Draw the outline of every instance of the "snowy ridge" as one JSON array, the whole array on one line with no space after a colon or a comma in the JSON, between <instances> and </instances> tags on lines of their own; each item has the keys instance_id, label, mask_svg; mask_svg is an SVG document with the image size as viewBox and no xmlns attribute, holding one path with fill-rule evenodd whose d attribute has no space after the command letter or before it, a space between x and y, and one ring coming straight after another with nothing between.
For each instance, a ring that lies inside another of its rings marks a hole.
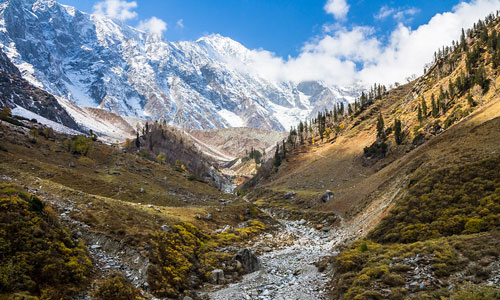
<instances>
[{"instance_id":1,"label":"snowy ridge","mask_svg":"<svg viewBox=\"0 0 500 300\"><path fill-rule=\"evenodd\" d=\"M117 141L121 142L127 139L135 138L135 128L119 115L103 110L85 107L76 105L59 97L58 96L57 100L77 123L87 130L91 130L98 135L99 135L102 140L108 143L113 143Z\"/></svg>"},{"instance_id":2,"label":"snowy ridge","mask_svg":"<svg viewBox=\"0 0 500 300\"><path fill-rule=\"evenodd\" d=\"M319 110L330 109L334 103L350 101L358 95L359 89L328 86L321 82L306 82L300 83L272 81L239 67L251 61L251 51L239 43L226 37L215 35L203 37L196 41L169 42L157 36L147 34L120 22L100 16L83 13L72 7L61 5L52 0L0 0L0 46L19 69L27 80L51 93L81 106L102 108L124 116L166 121L171 125L185 128L200 129L223 128L241 126L275 130L287 130L301 119L315 116Z\"/></svg>"},{"instance_id":3,"label":"snowy ridge","mask_svg":"<svg viewBox=\"0 0 500 300\"><path fill-rule=\"evenodd\" d=\"M77 131L58 123L51 120L45 118L20 106L18 106L13 109L12 110L12 114L15 115L23 117L29 119L36 119L38 123L51 127L51 128L60 133L68 134L73 135L81 135L81 132Z\"/></svg>"}]
</instances>

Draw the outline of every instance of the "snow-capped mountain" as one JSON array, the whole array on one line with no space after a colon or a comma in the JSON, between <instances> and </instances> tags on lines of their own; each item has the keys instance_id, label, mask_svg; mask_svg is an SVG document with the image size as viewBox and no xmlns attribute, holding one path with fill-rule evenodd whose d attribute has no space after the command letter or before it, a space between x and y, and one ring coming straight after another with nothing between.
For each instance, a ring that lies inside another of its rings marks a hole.
<instances>
[{"instance_id":1,"label":"snow-capped mountain","mask_svg":"<svg viewBox=\"0 0 500 300\"><path fill-rule=\"evenodd\" d=\"M166 120L169 124L185 128L202 129L246 126L265 129L284 130L297 123L299 119L316 115L318 110L330 109L334 103L352 101L358 93L358 89L330 87L321 82L305 82L299 83L272 81L235 66L234 60L244 65L251 52L240 43L219 35L213 35L201 38L197 41L169 42L158 36L142 32L118 21L101 16L81 12L72 7L62 5L53 0L0 0L0 46L22 73L25 79L57 96L66 98L78 105L103 108L121 115Z\"/></svg>"}]
</instances>

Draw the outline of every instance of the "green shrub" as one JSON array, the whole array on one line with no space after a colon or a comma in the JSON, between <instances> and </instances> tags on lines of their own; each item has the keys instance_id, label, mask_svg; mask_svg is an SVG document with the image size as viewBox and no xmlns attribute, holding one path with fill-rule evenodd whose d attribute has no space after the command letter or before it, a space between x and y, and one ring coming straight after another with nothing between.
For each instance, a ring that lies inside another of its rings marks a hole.
<instances>
[{"instance_id":1,"label":"green shrub","mask_svg":"<svg viewBox=\"0 0 500 300\"><path fill-rule=\"evenodd\" d=\"M113 274L101 282L98 287L94 294L94 299L99 300L133 300L144 299L141 295L138 289L133 286L122 273L113 273Z\"/></svg>"},{"instance_id":2,"label":"green shrub","mask_svg":"<svg viewBox=\"0 0 500 300\"><path fill-rule=\"evenodd\" d=\"M80 289L87 281L92 265L83 243L75 242L71 237L68 230L60 226L51 208L46 206L40 199L33 195L26 193L11 185L0 185L0 293L19 293L34 296L46 295L46 299L53 299L68 298L67 295Z\"/></svg>"},{"instance_id":3,"label":"green shrub","mask_svg":"<svg viewBox=\"0 0 500 300\"><path fill-rule=\"evenodd\" d=\"M176 160L174 165L174 169L179 172L185 172L186 170L186 168L184 164L181 160Z\"/></svg>"},{"instance_id":4,"label":"green shrub","mask_svg":"<svg viewBox=\"0 0 500 300\"><path fill-rule=\"evenodd\" d=\"M372 158L381 158L385 157L386 154L388 149L388 145L384 142L378 143L380 142L376 141L371 146L367 147L364 148L364 153L365 157Z\"/></svg>"},{"instance_id":5,"label":"green shrub","mask_svg":"<svg viewBox=\"0 0 500 300\"><path fill-rule=\"evenodd\" d=\"M0 110L0 120L2 120L11 124L18 126L23 126L25 125L21 122L12 117L12 113L10 108L7 105Z\"/></svg>"},{"instance_id":6,"label":"green shrub","mask_svg":"<svg viewBox=\"0 0 500 300\"><path fill-rule=\"evenodd\" d=\"M470 218L465 225L465 230L470 233L477 233L481 231L484 227L483 225L484 223L482 219Z\"/></svg>"},{"instance_id":7,"label":"green shrub","mask_svg":"<svg viewBox=\"0 0 500 300\"><path fill-rule=\"evenodd\" d=\"M156 161L161 164L165 163L166 159L165 155L163 154L158 154L156 158Z\"/></svg>"},{"instance_id":8,"label":"green shrub","mask_svg":"<svg viewBox=\"0 0 500 300\"><path fill-rule=\"evenodd\" d=\"M181 292L189 287L188 275L195 270L194 263L195 259L199 254L198 252L202 244L202 239L207 239L204 235L192 225L188 223L172 226L169 232L159 232L153 236L153 249L151 255L151 264L148 270L148 281L155 294L162 297L176 297Z\"/></svg>"},{"instance_id":9,"label":"green shrub","mask_svg":"<svg viewBox=\"0 0 500 300\"><path fill-rule=\"evenodd\" d=\"M360 251L364 252L367 251L368 251L368 246L366 242L367 241L363 241L360 246Z\"/></svg>"},{"instance_id":10,"label":"green shrub","mask_svg":"<svg viewBox=\"0 0 500 300\"><path fill-rule=\"evenodd\" d=\"M70 148L69 150L72 154L85 156L89 154L93 149L93 142L92 138L81 136L76 136L70 144Z\"/></svg>"},{"instance_id":11,"label":"green shrub","mask_svg":"<svg viewBox=\"0 0 500 300\"><path fill-rule=\"evenodd\" d=\"M156 233L152 238L152 246L150 257L150 265L148 271L148 282L154 294L160 297L177 297L188 288L192 288L190 280L192 276L206 280L210 280L212 270L229 266L232 256L227 253L216 252L214 249L226 246L251 235L266 229L264 224L256 220L248 221L248 227L239 228L224 232L211 237L204 234L191 224L185 222L177 225L171 226L169 230Z\"/></svg>"},{"instance_id":12,"label":"green shrub","mask_svg":"<svg viewBox=\"0 0 500 300\"><path fill-rule=\"evenodd\" d=\"M461 287L458 291L451 296L450 300L495 300L500 299L500 289L494 286L478 285L467 285Z\"/></svg>"},{"instance_id":13,"label":"green shrub","mask_svg":"<svg viewBox=\"0 0 500 300\"><path fill-rule=\"evenodd\" d=\"M405 283L405 281L403 277L397 274L391 273L385 273L382 277L382 282L392 287L403 286Z\"/></svg>"},{"instance_id":14,"label":"green shrub","mask_svg":"<svg viewBox=\"0 0 500 300\"><path fill-rule=\"evenodd\" d=\"M416 172L410 180L407 195L397 201L396 205L390 212L368 236L378 242L400 242L409 243L417 241L463 233L475 233L500 228L500 155L480 161L466 164L459 167L447 167L426 172Z\"/></svg>"}]
</instances>

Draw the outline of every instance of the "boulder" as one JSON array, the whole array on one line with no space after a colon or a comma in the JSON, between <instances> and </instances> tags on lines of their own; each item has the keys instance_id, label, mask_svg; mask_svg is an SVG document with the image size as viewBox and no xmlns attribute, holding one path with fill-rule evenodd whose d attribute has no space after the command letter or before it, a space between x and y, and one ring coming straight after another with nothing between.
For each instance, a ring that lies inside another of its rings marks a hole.
<instances>
[{"instance_id":1,"label":"boulder","mask_svg":"<svg viewBox=\"0 0 500 300\"><path fill-rule=\"evenodd\" d=\"M326 190L324 194L321 196L320 200L325 203L329 201L333 198L334 194L332 191L328 190Z\"/></svg>"},{"instance_id":2,"label":"boulder","mask_svg":"<svg viewBox=\"0 0 500 300\"><path fill-rule=\"evenodd\" d=\"M223 270L219 269L218 269L211 271L213 283L216 284L224 284L225 280L224 274Z\"/></svg>"},{"instance_id":3,"label":"boulder","mask_svg":"<svg viewBox=\"0 0 500 300\"><path fill-rule=\"evenodd\" d=\"M235 255L233 259L236 261L240 262L246 274L251 273L257 271L260 267L261 266L260 261L258 258L251 250L247 249L242 249Z\"/></svg>"},{"instance_id":4,"label":"boulder","mask_svg":"<svg viewBox=\"0 0 500 300\"><path fill-rule=\"evenodd\" d=\"M292 199L296 194L297 193L292 191L290 192L289 192L284 195L284 199Z\"/></svg>"}]
</instances>

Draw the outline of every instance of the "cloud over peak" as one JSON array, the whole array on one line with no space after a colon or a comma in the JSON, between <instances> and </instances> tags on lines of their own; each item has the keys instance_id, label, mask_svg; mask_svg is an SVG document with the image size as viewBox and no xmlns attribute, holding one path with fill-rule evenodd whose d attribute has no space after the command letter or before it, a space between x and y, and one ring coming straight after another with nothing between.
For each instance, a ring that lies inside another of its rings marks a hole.
<instances>
[{"instance_id":1,"label":"cloud over peak","mask_svg":"<svg viewBox=\"0 0 500 300\"><path fill-rule=\"evenodd\" d=\"M140 30L156 35L162 35L165 30L166 32L167 28L167 23L164 21L154 16L149 19L141 21L137 27Z\"/></svg>"},{"instance_id":2,"label":"cloud over peak","mask_svg":"<svg viewBox=\"0 0 500 300\"><path fill-rule=\"evenodd\" d=\"M129 2L121 0L107 0L96 3L94 6L93 9L94 14L106 16L111 18L116 19L123 21L136 18L138 15L133 9L137 8L137 2L133 1Z\"/></svg>"}]
</instances>

